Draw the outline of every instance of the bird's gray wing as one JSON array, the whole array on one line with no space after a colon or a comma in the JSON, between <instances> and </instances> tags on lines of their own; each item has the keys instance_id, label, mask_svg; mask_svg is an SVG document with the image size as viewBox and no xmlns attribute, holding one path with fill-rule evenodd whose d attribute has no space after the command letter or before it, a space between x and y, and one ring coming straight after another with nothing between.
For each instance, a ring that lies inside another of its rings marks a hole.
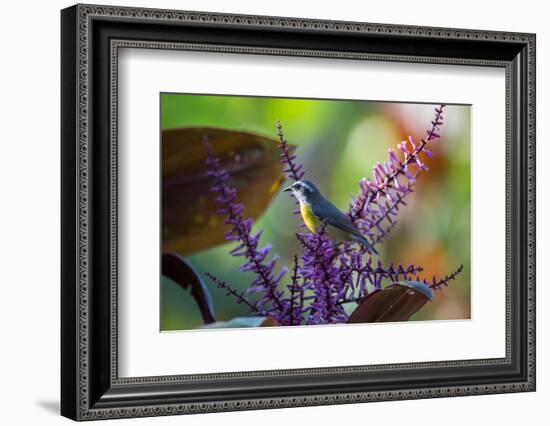
<instances>
[{"instance_id":1,"label":"bird's gray wing","mask_svg":"<svg viewBox=\"0 0 550 426\"><path fill-rule=\"evenodd\" d=\"M320 219L331 225L356 235L360 235L359 231L355 227L351 221L348 216L341 211L329 201L325 199L322 202L316 203L312 206L313 213Z\"/></svg>"}]
</instances>

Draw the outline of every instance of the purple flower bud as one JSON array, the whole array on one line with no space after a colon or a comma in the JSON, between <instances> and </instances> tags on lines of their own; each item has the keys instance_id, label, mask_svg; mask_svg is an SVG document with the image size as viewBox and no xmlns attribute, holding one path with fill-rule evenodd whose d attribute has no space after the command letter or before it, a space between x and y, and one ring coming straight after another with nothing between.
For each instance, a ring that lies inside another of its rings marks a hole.
<instances>
[{"instance_id":1,"label":"purple flower bud","mask_svg":"<svg viewBox=\"0 0 550 426\"><path fill-rule=\"evenodd\" d=\"M430 160L433 156L432 152L426 148L424 148L423 151Z\"/></svg>"},{"instance_id":2,"label":"purple flower bud","mask_svg":"<svg viewBox=\"0 0 550 426\"><path fill-rule=\"evenodd\" d=\"M399 159L398 159L394 150L395 149L390 149L388 150L389 158L392 164L397 164L399 163Z\"/></svg>"},{"instance_id":3,"label":"purple flower bud","mask_svg":"<svg viewBox=\"0 0 550 426\"><path fill-rule=\"evenodd\" d=\"M428 171L428 168L423 164L418 156L415 159L416 163L420 169L425 170L423 171Z\"/></svg>"},{"instance_id":4,"label":"purple flower bud","mask_svg":"<svg viewBox=\"0 0 550 426\"><path fill-rule=\"evenodd\" d=\"M406 164L404 168L403 167L403 172L405 175L409 180L414 182L415 181L415 177L409 172L408 167Z\"/></svg>"},{"instance_id":5,"label":"purple flower bud","mask_svg":"<svg viewBox=\"0 0 550 426\"><path fill-rule=\"evenodd\" d=\"M413 149L413 152L417 148L414 142L414 140L412 136L409 136L408 138L409 142L411 145Z\"/></svg>"}]
</instances>

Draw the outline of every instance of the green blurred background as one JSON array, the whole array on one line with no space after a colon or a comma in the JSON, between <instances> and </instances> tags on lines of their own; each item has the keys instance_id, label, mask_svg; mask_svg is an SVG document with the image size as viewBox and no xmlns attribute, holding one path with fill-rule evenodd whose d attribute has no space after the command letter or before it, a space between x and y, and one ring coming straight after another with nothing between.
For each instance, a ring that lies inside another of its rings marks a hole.
<instances>
[{"instance_id":1,"label":"green blurred background","mask_svg":"<svg viewBox=\"0 0 550 426\"><path fill-rule=\"evenodd\" d=\"M351 194L357 194L359 179L364 176L371 177L372 165L387 159L387 151L410 135L418 139L423 137L433 118L435 105L408 103L194 95L162 93L161 98L161 130L192 126L209 126L256 132L273 138L277 138L276 121L281 120L286 138L297 147L298 160L305 165L306 177L316 182L323 193L342 210L347 210ZM437 292L435 301L426 305L414 316L413 320L470 318L470 106L448 105L445 110L441 138L429 146L435 156L426 162L430 171L422 174L417 183L415 192L407 197L407 207L400 209L397 225L386 240L377 246L382 261L420 264L425 268L422 277L443 276L463 264L465 269L449 287ZM252 277L237 271L242 259L234 258L227 253L232 245L225 244L191 255L187 259L208 285L214 302L216 318L220 321L247 315L247 310L212 284L204 275L208 270L243 291L248 285ZM293 234L299 230L299 218L290 212L296 207L285 192L277 195L265 213L254 225L255 229L264 229L261 244L272 242L274 252L281 256L280 265L291 265L293 253L301 253ZM164 277L161 281L161 331L198 328L203 322L193 299L186 291Z\"/></svg>"}]
</instances>

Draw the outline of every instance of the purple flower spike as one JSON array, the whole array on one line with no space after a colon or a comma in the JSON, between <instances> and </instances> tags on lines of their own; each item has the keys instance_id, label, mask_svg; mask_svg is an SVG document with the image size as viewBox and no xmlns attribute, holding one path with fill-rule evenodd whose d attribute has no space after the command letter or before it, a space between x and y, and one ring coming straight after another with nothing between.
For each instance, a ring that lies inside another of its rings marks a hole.
<instances>
[{"instance_id":1,"label":"purple flower spike","mask_svg":"<svg viewBox=\"0 0 550 426\"><path fill-rule=\"evenodd\" d=\"M390 216L396 213L400 204L404 204L403 199L412 192L420 171L428 172L428 168L419 157L421 153L425 153L428 158L432 158L432 153L425 147L428 143L440 137L438 132L443 123L443 112L445 104L435 109L435 116L431 128L427 130L428 138L421 139L420 143L416 143L413 137L409 135L408 142L403 141L397 145L398 150L402 152L403 158L399 158L395 151L391 149L388 152L389 163L384 163L388 167L384 167L379 163L374 167L372 180L363 178L360 183L360 191L358 196L354 198L349 210L348 215L362 233L370 236L374 233L376 242L380 242L395 225L395 221ZM390 207L383 209L375 209L374 218L372 211L367 207L372 204L380 206L389 203ZM418 173L413 173L410 169L410 165L416 166Z\"/></svg>"},{"instance_id":2,"label":"purple flower spike","mask_svg":"<svg viewBox=\"0 0 550 426\"><path fill-rule=\"evenodd\" d=\"M304 177L305 173L303 169L303 165L296 162L296 155L292 155L290 148L284 135L280 121L277 121L277 127L278 131L279 143L281 161L286 168L284 170L288 178L294 181L300 180Z\"/></svg>"},{"instance_id":3,"label":"purple flower spike","mask_svg":"<svg viewBox=\"0 0 550 426\"><path fill-rule=\"evenodd\" d=\"M225 233L227 241L238 241L238 246L231 251L232 255L236 257L244 257L247 261L239 268L243 272L253 272L256 276L250 287L265 293L258 303L258 307L262 310L271 312L275 319L287 309L277 290L277 285L282 277L278 275L274 277L274 269L277 257L272 258L270 262L265 262L271 248L270 244L263 247L258 247L260 234L252 235L251 231L253 222L251 219L245 219L242 214L243 206L236 202L236 190L228 185L227 181L229 177L226 171L221 168L219 158L213 156L211 146L205 135L203 142L207 157L206 163L209 168L208 175L213 178L212 191L218 194L217 200L222 206L225 217L225 223L231 228Z\"/></svg>"},{"instance_id":4,"label":"purple flower spike","mask_svg":"<svg viewBox=\"0 0 550 426\"><path fill-rule=\"evenodd\" d=\"M307 323L312 324L330 323L335 322L335 318L347 318L346 314L342 306L337 303L338 298L337 293L344 291L345 286L341 279L339 268L336 261L338 253L334 251L331 241L324 235L325 231L323 226L314 234L296 234L303 248L301 274L304 279L313 282L313 298L309 306L309 310L310 314L307 319Z\"/></svg>"},{"instance_id":5,"label":"purple flower spike","mask_svg":"<svg viewBox=\"0 0 550 426\"><path fill-rule=\"evenodd\" d=\"M424 279L423 282L428 285L432 288L436 290L440 290L442 286L448 286L448 283L456 278L463 270L463 265L460 265L456 270L449 275L446 275L443 279L437 280L435 276L433 278L432 276L432 280L431 284L428 280Z\"/></svg>"}]
</instances>

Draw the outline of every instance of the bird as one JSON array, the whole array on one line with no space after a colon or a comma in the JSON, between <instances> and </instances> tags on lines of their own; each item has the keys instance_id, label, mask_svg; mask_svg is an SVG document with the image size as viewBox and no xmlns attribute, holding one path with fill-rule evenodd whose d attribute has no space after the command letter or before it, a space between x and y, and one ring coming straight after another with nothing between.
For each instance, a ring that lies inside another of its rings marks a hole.
<instances>
[{"instance_id":1,"label":"bird","mask_svg":"<svg viewBox=\"0 0 550 426\"><path fill-rule=\"evenodd\" d=\"M326 235L335 242L354 241L362 245L371 253L378 254L371 243L360 232L354 225L348 216L337 208L333 203L324 197L314 183L309 180L298 180L291 185L285 188L282 192L291 192L299 203L301 216L306 226L312 233L316 233L319 227L324 224Z\"/></svg>"}]
</instances>

